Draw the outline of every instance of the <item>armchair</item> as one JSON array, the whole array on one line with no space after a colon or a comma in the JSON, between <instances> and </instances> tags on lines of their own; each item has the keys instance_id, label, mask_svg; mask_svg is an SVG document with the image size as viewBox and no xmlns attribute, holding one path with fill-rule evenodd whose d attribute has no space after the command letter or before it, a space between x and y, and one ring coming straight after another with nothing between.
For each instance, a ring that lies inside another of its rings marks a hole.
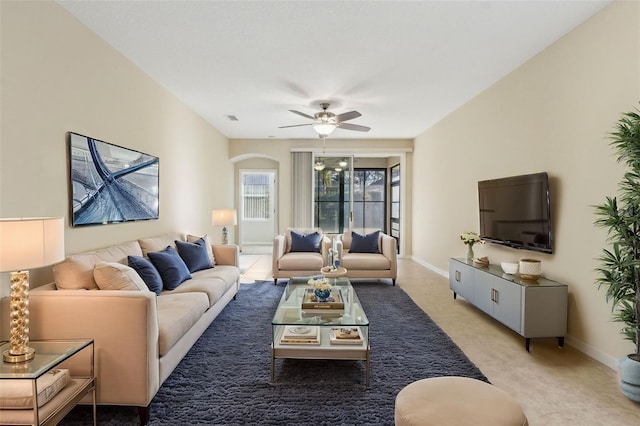
<instances>
[{"instance_id":1,"label":"armchair","mask_svg":"<svg viewBox=\"0 0 640 426\"><path fill-rule=\"evenodd\" d=\"M347 277L352 278L390 278L395 287L397 275L397 252L396 239L382 232L379 233L378 242L378 253L352 251L352 231L349 230L340 235L336 245L339 259L342 266L347 269ZM363 234L366 235L379 230L375 229L363 229Z\"/></svg>"},{"instance_id":2,"label":"armchair","mask_svg":"<svg viewBox=\"0 0 640 426\"><path fill-rule=\"evenodd\" d=\"M279 278L289 278L297 276L306 276L319 274L321 269L327 262L328 249L331 247L331 240L323 233L321 228L303 229L287 228L286 232L280 234L275 237L273 241L272 268L272 273L275 285ZM319 245L316 251L297 251L296 246L292 252L292 242L291 231L305 235L316 232L320 233L320 240Z\"/></svg>"}]
</instances>

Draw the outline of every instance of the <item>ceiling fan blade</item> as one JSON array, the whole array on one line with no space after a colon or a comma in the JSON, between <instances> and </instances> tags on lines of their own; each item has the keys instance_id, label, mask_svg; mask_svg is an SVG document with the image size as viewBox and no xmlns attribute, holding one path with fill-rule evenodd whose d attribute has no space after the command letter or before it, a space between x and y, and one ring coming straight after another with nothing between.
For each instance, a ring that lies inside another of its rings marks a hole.
<instances>
[{"instance_id":1,"label":"ceiling fan blade","mask_svg":"<svg viewBox=\"0 0 640 426\"><path fill-rule=\"evenodd\" d=\"M354 119L360 117L361 115L359 112L355 111L351 111L349 112L343 113L336 116L335 118L338 123Z\"/></svg>"},{"instance_id":2,"label":"ceiling fan blade","mask_svg":"<svg viewBox=\"0 0 640 426\"><path fill-rule=\"evenodd\" d=\"M339 128L356 131L367 132L371 129L368 127L360 125L348 123L339 123L338 126Z\"/></svg>"},{"instance_id":3,"label":"ceiling fan blade","mask_svg":"<svg viewBox=\"0 0 640 426\"><path fill-rule=\"evenodd\" d=\"M285 126L281 126L277 128L289 128L293 127L310 126L314 124L315 123L308 123L306 124L291 125Z\"/></svg>"},{"instance_id":4,"label":"ceiling fan blade","mask_svg":"<svg viewBox=\"0 0 640 426\"><path fill-rule=\"evenodd\" d=\"M309 119L314 120L315 120L315 117L309 115L299 111L293 110L288 110L293 113Z\"/></svg>"}]
</instances>

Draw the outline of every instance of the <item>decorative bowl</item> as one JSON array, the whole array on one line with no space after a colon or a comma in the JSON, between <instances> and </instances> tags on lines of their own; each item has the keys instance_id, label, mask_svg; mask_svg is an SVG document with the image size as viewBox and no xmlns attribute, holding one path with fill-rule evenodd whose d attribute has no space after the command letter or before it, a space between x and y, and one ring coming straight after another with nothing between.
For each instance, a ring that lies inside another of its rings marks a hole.
<instances>
[{"instance_id":1,"label":"decorative bowl","mask_svg":"<svg viewBox=\"0 0 640 426\"><path fill-rule=\"evenodd\" d=\"M342 267L335 269L331 269L328 267L322 267L320 271L322 275L326 278L333 278L340 277L346 275L347 271L347 269L343 267Z\"/></svg>"},{"instance_id":2,"label":"decorative bowl","mask_svg":"<svg viewBox=\"0 0 640 426\"><path fill-rule=\"evenodd\" d=\"M518 271L518 263L505 262L501 262L501 266L503 271L507 274L516 274Z\"/></svg>"},{"instance_id":3,"label":"decorative bowl","mask_svg":"<svg viewBox=\"0 0 640 426\"><path fill-rule=\"evenodd\" d=\"M519 265L520 275L522 279L529 280L536 280L541 277L541 261L537 259L530 259L524 258L520 260Z\"/></svg>"}]
</instances>

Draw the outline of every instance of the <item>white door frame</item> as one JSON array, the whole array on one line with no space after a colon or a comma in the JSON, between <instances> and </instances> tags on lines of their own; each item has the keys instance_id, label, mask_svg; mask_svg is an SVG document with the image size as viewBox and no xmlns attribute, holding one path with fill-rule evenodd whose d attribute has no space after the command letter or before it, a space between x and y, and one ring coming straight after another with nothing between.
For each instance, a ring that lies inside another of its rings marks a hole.
<instances>
[{"instance_id":1,"label":"white door frame","mask_svg":"<svg viewBox=\"0 0 640 426\"><path fill-rule=\"evenodd\" d=\"M245 244L249 244L272 245L273 238L276 233L278 222L277 182L278 177L277 169L238 169L238 220L239 242L240 248ZM270 199L271 203L270 208L272 214L271 219L272 224L262 237L260 233L252 232L250 224L246 223L244 219L243 176L248 174L268 174L271 178L269 189L270 193ZM247 241L249 234L258 239Z\"/></svg>"}]
</instances>

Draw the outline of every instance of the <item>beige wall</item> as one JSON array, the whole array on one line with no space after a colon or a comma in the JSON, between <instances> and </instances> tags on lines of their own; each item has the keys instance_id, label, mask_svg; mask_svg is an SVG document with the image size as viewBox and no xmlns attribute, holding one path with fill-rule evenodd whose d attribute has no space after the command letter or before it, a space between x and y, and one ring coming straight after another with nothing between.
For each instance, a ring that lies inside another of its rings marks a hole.
<instances>
[{"instance_id":1,"label":"beige wall","mask_svg":"<svg viewBox=\"0 0 640 426\"><path fill-rule=\"evenodd\" d=\"M640 2L616 2L421 135L415 141L414 161L421 166L415 168L413 200L413 256L441 271L446 271L450 256L464 257L465 247L459 239L460 232L478 230L477 180L544 171L551 176L554 255L546 255L488 245L475 247L476 255L487 255L492 263L528 256L542 259L544 276L569 284L569 342L609 365L632 350L632 344L623 340L619 333L620 325L610 322L610 309L594 282L595 260L605 243L605 232L594 228L593 205L603 202L606 195L615 193L623 168L617 164L606 137L622 112L638 107L640 90Z\"/></svg>"},{"instance_id":2,"label":"beige wall","mask_svg":"<svg viewBox=\"0 0 640 426\"><path fill-rule=\"evenodd\" d=\"M197 233L209 232L218 241L221 233L210 225L211 209L233 205L233 166L228 160L228 142L226 138L54 2L1 2L1 48L0 217L62 216L66 218L65 246L67 254L173 230ZM70 229L66 134L72 131L160 157L160 220ZM32 272L32 285L50 279L44 269Z\"/></svg>"}]
</instances>

